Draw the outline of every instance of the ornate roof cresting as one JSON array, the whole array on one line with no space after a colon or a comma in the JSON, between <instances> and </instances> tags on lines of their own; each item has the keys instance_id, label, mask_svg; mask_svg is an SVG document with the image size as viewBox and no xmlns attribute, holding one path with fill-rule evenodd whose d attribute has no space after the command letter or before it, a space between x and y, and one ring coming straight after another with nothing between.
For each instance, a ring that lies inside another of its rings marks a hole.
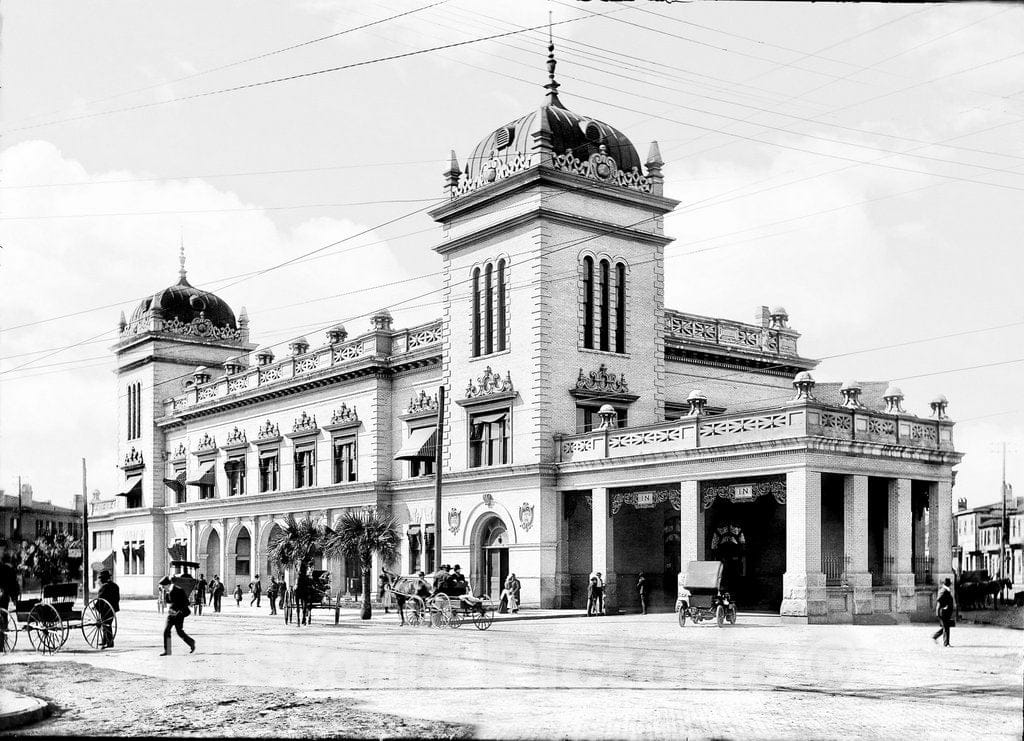
<instances>
[{"instance_id":1,"label":"ornate roof cresting","mask_svg":"<svg viewBox=\"0 0 1024 741\"><path fill-rule=\"evenodd\" d=\"M310 417L304 410L295 421L293 427L293 432L312 432L319 429L316 420L315 415Z\"/></svg>"},{"instance_id":2,"label":"ornate roof cresting","mask_svg":"<svg viewBox=\"0 0 1024 741\"><path fill-rule=\"evenodd\" d=\"M338 408L333 411L331 419L331 425L351 422L358 422L359 420L355 407L349 407L343 402Z\"/></svg>"},{"instance_id":3,"label":"ornate roof cresting","mask_svg":"<svg viewBox=\"0 0 1024 741\"><path fill-rule=\"evenodd\" d=\"M257 439L275 438L280 436L279 426L268 419L264 424L260 426L257 432Z\"/></svg>"},{"instance_id":4,"label":"ornate roof cresting","mask_svg":"<svg viewBox=\"0 0 1024 741\"><path fill-rule=\"evenodd\" d=\"M418 395L411 397L406 411L408 415L423 412L433 412L437 411L438 405L438 399L437 394L430 395L424 390L420 390Z\"/></svg>"},{"instance_id":5,"label":"ornate roof cresting","mask_svg":"<svg viewBox=\"0 0 1024 741\"><path fill-rule=\"evenodd\" d=\"M491 368L487 365L482 376L478 377L476 384L471 379L466 390L465 398L477 398L485 396L503 393L510 393L514 392L514 387L508 371L503 379L499 373L494 373Z\"/></svg>"},{"instance_id":6,"label":"ornate roof cresting","mask_svg":"<svg viewBox=\"0 0 1024 741\"><path fill-rule=\"evenodd\" d=\"M236 426L228 433L225 445L240 445L248 443L245 431Z\"/></svg>"}]
</instances>

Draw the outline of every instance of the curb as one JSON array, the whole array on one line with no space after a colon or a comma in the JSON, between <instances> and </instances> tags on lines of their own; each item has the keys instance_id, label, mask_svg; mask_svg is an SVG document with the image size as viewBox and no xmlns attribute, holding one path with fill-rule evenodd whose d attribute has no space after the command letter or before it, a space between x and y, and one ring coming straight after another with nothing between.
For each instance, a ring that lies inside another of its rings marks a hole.
<instances>
[{"instance_id":1,"label":"curb","mask_svg":"<svg viewBox=\"0 0 1024 741\"><path fill-rule=\"evenodd\" d=\"M52 706L47 702L41 699L6 690L0 689L0 731L5 731L38 722L50 716L53 710Z\"/></svg>"}]
</instances>

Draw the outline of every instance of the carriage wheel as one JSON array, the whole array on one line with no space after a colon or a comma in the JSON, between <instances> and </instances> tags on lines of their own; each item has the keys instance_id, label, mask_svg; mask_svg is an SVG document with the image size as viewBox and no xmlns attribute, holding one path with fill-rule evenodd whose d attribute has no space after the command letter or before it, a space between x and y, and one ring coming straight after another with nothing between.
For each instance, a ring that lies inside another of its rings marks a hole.
<instances>
[{"instance_id":1,"label":"carriage wheel","mask_svg":"<svg viewBox=\"0 0 1024 741\"><path fill-rule=\"evenodd\" d=\"M736 621L737 617L737 610L735 605L731 604L728 611L727 616L728 621L730 625L734 625Z\"/></svg>"},{"instance_id":2,"label":"carriage wheel","mask_svg":"<svg viewBox=\"0 0 1024 741\"><path fill-rule=\"evenodd\" d=\"M83 612L81 626L81 630L87 644L96 649L102 648L105 633L109 631L111 642L116 635L117 625L115 612L110 604L104 599L98 598L90 601Z\"/></svg>"},{"instance_id":3,"label":"carriage wheel","mask_svg":"<svg viewBox=\"0 0 1024 741\"><path fill-rule=\"evenodd\" d=\"M30 641L35 649L42 653L54 653L65 644L68 633L68 626L61 619L55 608L49 604L37 604L31 609L26 627L29 632Z\"/></svg>"},{"instance_id":4,"label":"carriage wheel","mask_svg":"<svg viewBox=\"0 0 1024 741\"><path fill-rule=\"evenodd\" d=\"M725 620L725 608L721 605L716 607L715 613L715 617L718 627L722 628Z\"/></svg>"},{"instance_id":5,"label":"carriage wheel","mask_svg":"<svg viewBox=\"0 0 1024 741\"><path fill-rule=\"evenodd\" d=\"M421 625L424 621L425 613L425 605L423 599L417 596L412 596L407 601L406 608L409 613L407 617L407 622L414 627Z\"/></svg>"},{"instance_id":6,"label":"carriage wheel","mask_svg":"<svg viewBox=\"0 0 1024 741\"><path fill-rule=\"evenodd\" d=\"M460 627L463 621L463 617L461 613L457 610L453 610L449 618L447 626L454 629Z\"/></svg>"},{"instance_id":7,"label":"carriage wheel","mask_svg":"<svg viewBox=\"0 0 1024 741\"><path fill-rule=\"evenodd\" d=\"M687 619L687 609L685 605L679 608L678 615L678 622L680 627L685 627Z\"/></svg>"},{"instance_id":8,"label":"carriage wheel","mask_svg":"<svg viewBox=\"0 0 1024 741\"><path fill-rule=\"evenodd\" d=\"M494 614L493 610L487 610L482 613L478 612L474 612L472 618L474 626L480 631L487 630L492 625L494 618Z\"/></svg>"},{"instance_id":9,"label":"carriage wheel","mask_svg":"<svg viewBox=\"0 0 1024 741\"><path fill-rule=\"evenodd\" d=\"M18 625L15 613L9 612L8 610L0 608L0 653L8 653L13 651L17 643L18 633Z\"/></svg>"},{"instance_id":10,"label":"carriage wheel","mask_svg":"<svg viewBox=\"0 0 1024 741\"><path fill-rule=\"evenodd\" d=\"M447 618L451 616L452 610L452 605L451 601L447 595L443 593L438 593L433 598L433 602L435 609L444 614Z\"/></svg>"}]
</instances>

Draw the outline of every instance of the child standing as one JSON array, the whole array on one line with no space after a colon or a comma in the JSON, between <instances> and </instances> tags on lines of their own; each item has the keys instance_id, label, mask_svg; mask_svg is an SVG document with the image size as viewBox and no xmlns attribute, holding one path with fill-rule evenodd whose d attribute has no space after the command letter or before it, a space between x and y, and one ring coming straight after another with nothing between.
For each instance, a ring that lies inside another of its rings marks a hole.
<instances>
[{"instance_id":1,"label":"child standing","mask_svg":"<svg viewBox=\"0 0 1024 741\"><path fill-rule=\"evenodd\" d=\"M240 608L243 595L242 589L240 584L236 584L236 587L234 591L234 595L236 600L236 605Z\"/></svg>"}]
</instances>

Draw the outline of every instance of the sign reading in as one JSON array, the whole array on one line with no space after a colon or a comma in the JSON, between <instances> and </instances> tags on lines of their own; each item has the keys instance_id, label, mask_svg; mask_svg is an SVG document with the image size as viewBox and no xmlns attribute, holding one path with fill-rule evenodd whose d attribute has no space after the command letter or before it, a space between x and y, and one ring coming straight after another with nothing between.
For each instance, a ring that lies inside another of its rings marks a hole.
<instances>
[{"instance_id":1,"label":"sign reading in","mask_svg":"<svg viewBox=\"0 0 1024 741\"><path fill-rule=\"evenodd\" d=\"M654 492L639 492L636 494L637 500L635 506L637 508L653 508L655 505L654 496Z\"/></svg>"},{"instance_id":2,"label":"sign reading in","mask_svg":"<svg viewBox=\"0 0 1024 741\"><path fill-rule=\"evenodd\" d=\"M756 498L753 489L753 485L741 485L733 487L733 501L740 502L745 502L752 501Z\"/></svg>"}]
</instances>

